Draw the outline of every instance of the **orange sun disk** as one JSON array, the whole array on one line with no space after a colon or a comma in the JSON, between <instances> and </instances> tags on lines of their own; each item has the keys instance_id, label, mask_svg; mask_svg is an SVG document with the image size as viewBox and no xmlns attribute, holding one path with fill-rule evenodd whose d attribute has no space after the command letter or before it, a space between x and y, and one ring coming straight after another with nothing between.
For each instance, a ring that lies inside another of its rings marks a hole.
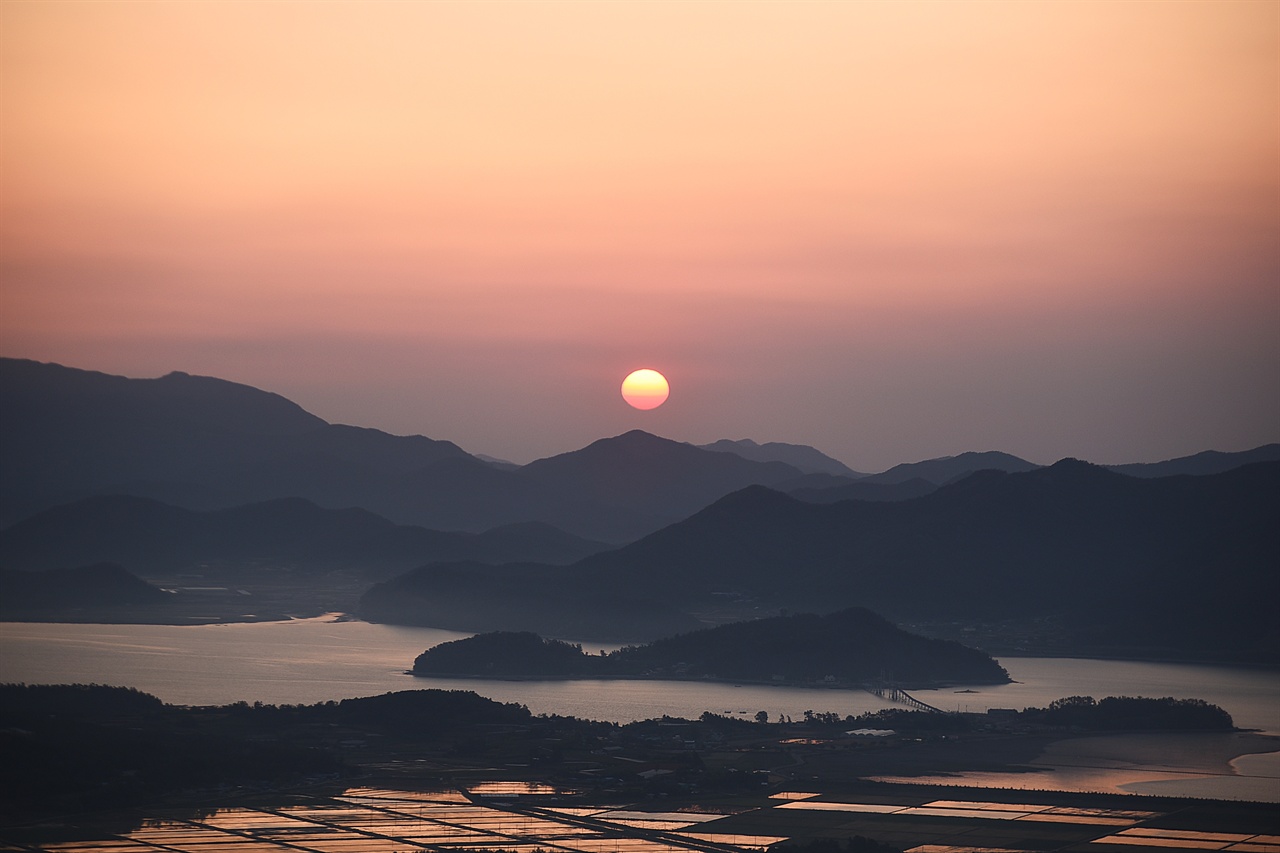
<instances>
[{"instance_id":1,"label":"orange sun disk","mask_svg":"<svg viewBox=\"0 0 1280 853\"><path fill-rule=\"evenodd\" d=\"M669 385L665 377L657 371L650 369L640 369L629 374L622 383L621 392L627 403L636 409L649 410L660 406L669 397Z\"/></svg>"}]
</instances>

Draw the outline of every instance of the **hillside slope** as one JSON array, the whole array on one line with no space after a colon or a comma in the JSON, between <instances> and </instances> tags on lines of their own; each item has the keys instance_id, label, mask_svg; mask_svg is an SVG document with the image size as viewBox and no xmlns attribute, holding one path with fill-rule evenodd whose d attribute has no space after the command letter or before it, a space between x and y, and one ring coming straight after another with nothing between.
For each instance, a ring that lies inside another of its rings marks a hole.
<instances>
[{"instance_id":1,"label":"hillside slope","mask_svg":"<svg viewBox=\"0 0 1280 853\"><path fill-rule=\"evenodd\" d=\"M414 675L460 675L498 677L654 677L678 679L720 678L745 681L940 684L1007 684L1009 675L988 655L954 642L930 639L903 630L863 608L852 608L827 615L801 614L739 622L663 638L638 646L628 646L603 656L585 655L579 646L541 638L531 633L490 633L441 644L425 651L413 664Z\"/></svg>"},{"instance_id":2,"label":"hillside slope","mask_svg":"<svg viewBox=\"0 0 1280 853\"><path fill-rule=\"evenodd\" d=\"M205 573L251 577L259 567L294 567L313 577L327 571L346 570L367 578L380 578L429 562L473 559L487 564L529 559L549 563L569 563L605 548L603 544L573 537L554 528L531 523L474 535L395 524L363 509L325 509L301 498L283 498L220 510L194 511L139 497L112 495L95 497L43 511L0 532L0 567L41 570L103 562L116 562L144 575L169 575L202 567Z\"/></svg>"},{"instance_id":3,"label":"hillside slope","mask_svg":"<svg viewBox=\"0 0 1280 853\"><path fill-rule=\"evenodd\" d=\"M1263 463L1212 476L1136 479L1071 459L1020 474L981 472L919 498L899 502L808 504L759 486L736 492L683 521L617 550L598 554L555 572L535 567L479 569L464 583L446 567L420 569L370 594L404 614L426 599L437 609L454 602L462 611L483 607L486 589L518 590L528 613L569 590L577 597L643 598L689 614L721 609L733 601L741 614L865 606L898 620L1024 621L1053 617L1067 625L1074 647L1149 655L1274 659L1280 646L1271 603L1280 596L1280 578L1275 571L1280 545L1280 463ZM372 607L375 618L397 617Z\"/></svg>"}]
</instances>

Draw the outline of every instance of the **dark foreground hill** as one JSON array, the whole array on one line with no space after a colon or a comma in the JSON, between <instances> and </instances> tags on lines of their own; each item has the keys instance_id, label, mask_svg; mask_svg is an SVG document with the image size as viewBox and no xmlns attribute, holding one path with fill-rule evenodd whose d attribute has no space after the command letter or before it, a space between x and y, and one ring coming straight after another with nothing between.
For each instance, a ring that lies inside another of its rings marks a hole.
<instances>
[{"instance_id":1,"label":"dark foreground hill","mask_svg":"<svg viewBox=\"0 0 1280 853\"><path fill-rule=\"evenodd\" d=\"M726 497L688 519L616 551L591 556L568 568L428 566L372 589L361 602L368 619L411 622L419 612L454 613L456 629L471 614L483 613L494 592L520 603L520 617L506 624L492 618L470 630L533 629L539 613L566 600L644 601L670 621L673 613L696 614L736 602L744 614L790 610L825 612L851 606L866 606L901 622L928 620L1028 624L1053 619L1077 653L1275 661L1280 655L1280 631L1271 609L1280 596L1280 524L1280 463L1263 463L1212 476L1135 479L1072 459L1025 473L980 472L920 498L900 502L807 504L768 489L750 488ZM553 636L594 637L593 633L542 631ZM654 630L633 635L642 640L665 632Z\"/></svg>"},{"instance_id":2,"label":"dark foreground hill","mask_svg":"<svg viewBox=\"0 0 1280 853\"><path fill-rule=\"evenodd\" d=\"M518 780L590 792L580 806L659 801L674 805L757 799L772 806L756 772L762 764L792 773L778 787L844 791L861 776L1008 770L1037 756L1048 742L1084 731L1196 729L1177 741L1183 750L1204 751L1204 732L1229 732L1232 720L1220 709L1192 700L1075 697L1001 718L890 709L857 717L812 710L801 719L770 721L762 710L753 721L706 712L696 719L657 718L622 725L551 715L534 715L524 706L498 703L466 691L415 690L311 705L232 704L221 706L173 706L136 690L96 685L0 685L0 842L6 850L117 849L119 837L136 831L149 814L176 831L147 838L191 850L191 821L202 821L219 808L251 802L266 810L298 801L294 794L350 812L351 801L332 801L352 784L390 786L403 791L473 788L480 779ZM1246 813L1237 802L1225 827L1274 833L1274 805L1259 805ZM282 849L307 838L277 830L278 819L247 842L255 849ZM1095 808L1152 808L1152 800L1131 795L1099 801L1096 795L1074 795L1074 803ZM869 726L898 733L869 748L845 733ZM1047 807L1069 795L1021 791ZM1189 801L1165 801L1158 810L1186 815ZM1275 745L1256 737L1240 751L1263 751ZM385 837L368 836L363 849L388 849ZM945 788L918 792L921 803L946 795ZM1041 848L1062 847L1057 829L1044 838ZM244 838L219 836L234 849L247 849ZM360 830L389 831L388 824L359 823ZM422 832L422 821L400 822L406 831ZM1086 827L1080 844L1097 837L1099 827ZM332 827L312 823L307 836ZM560 790L554 803L575 802ZM310 841L304 849L320 849L324 841ZM1028 738L1028 724L1043 734Z\"/></svg>"},{"instance_id":3,"label":"dark foreground hill","mask_svg":"<svg viewBox=\"0 0 1280 853\"><path fill-rule=\"evenodd\" d=\"M829 615L799 614L730 624L666 638L597 656L584 654L581 647L523 632L496 632L438 645L422 653L413 664L414 675L460 675L498 677L595 677L652 676L666 678L713 678L776 682L804 682L837 681L847 683L891 682L913 684L1006 683L1009 675L986 654L950 641L930 639L903 631L870 611L853 608Z\"/></svg>"},{"instance_id":4,"label":"dark foreground hill","mask_svg":"<svg viewBox=\"0 0 1280 853\"><path fill-rule=\"evenodd\" d=\"M214 709L164 705L159 699L132 689L94 685L5 685L0 685L0 817L8 825L24 823L43 811L64 817L89 808L117 809L184 791L226 789L234 785L275 787L285 783L315 785L319 779L336 779L348 771L339 755L341 738L394 738L434 743L461 733L490 734L496 727L526 724L531 716L523 706L499 703L462 691L409 691L307 706L248 705L243 702Z\"/></svg>"}]
</instances>

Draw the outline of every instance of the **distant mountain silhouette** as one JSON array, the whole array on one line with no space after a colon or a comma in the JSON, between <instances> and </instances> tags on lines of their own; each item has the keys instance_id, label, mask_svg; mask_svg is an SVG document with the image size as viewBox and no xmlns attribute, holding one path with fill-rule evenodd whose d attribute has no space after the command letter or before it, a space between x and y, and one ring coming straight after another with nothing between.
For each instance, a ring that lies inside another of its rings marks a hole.
<instances>
[{"instance_id":1,"label":"distant mountain silhouette","mask_svg":"<svg viewBox=\"0 0 1280 853\"><path fill-rule=\"evenodd\" d=\"M313 576L336 569L345 569L370 578L384 577L430 561L471 559L483 562L535 561L564 564L603 549L604 545L573 537L546 525L526 523L479 534L444 532L396 524L361 509L326 510L300 498L287 498L215 511L193 511L134 496L98 496L45 511L0 532L0 566L25 569L48 569L108 561L124 564L146 575L165 574L200 566L212 566L214 571L251 571L264 565L291 567Z\"/></svg>"},{"instance_id":2,"label":"distant mountain silhouette","mask_svg":"<svg viewBox=\"0 0 1280 853\"><path fill-rule=\"evenodd\" d=\"M327 423L277 395L222 380L176 374L153 380L138 380L16 359L0 359L0 519L4 525L46 509L94 495L129 494L201 511L299 496L327 508L361 507L394 522L444 530L478 532L505 525L539 521L584 538L616 543L630 541L684 517L723 495L751 484L803 483L801 471L778 462L756 462L635 431L518 468L472 457L450 442Z\"/></svg>"},{"instance_id":3,"label":"distant mountain silhouette","mask_svg":"<svg viewBox=\"0 0 1280 853\"><path fill-rule=\"evenodd\" d=\"M1241 454L1205 454L1134 469L1137 473L1193 472L1201 475L1139 479L1068 459L1045 469L1004 453L973 453L899 466L861 479L743 457L743 452L813 456L786 445L734 444L733 453L710 450L634 431L519 467L478 459L450 442L327 423L278 395L222 380L179 373L142 381L24 360L0 359L0 521L0 565L60 567L114 559L139 570L187 562L285 562L306 571L356 567L367 574L434 562L369 591L362 605L372 618L477 630L521 628L548 635L645 639L698 626L698 615L736 610L738 616L867 605L894 618L1055 619L1069 625L1078 648L1135 649L1145 654L1277 657L1277 626L1261 603L1275 599L1280 530L1274 462L1238 463L1277 455L1276 444ZM595 549L596 543L633 543L617 552L594 554L566 568L544 565Z\"/></svg>"},{"instance_id":4,"label":"distant mountain silhouette","mask_svg":"<svg viewBox=\"0 0 1280 853\"><path fill-rule=\"evenodd\" d=\"M680 520L726 494L752 484L775 485L801 476L795 467L779 462L755 462L730 454L718 453L635 430L612 438L601 439L582 449L528 463L519 473L552 494L572 494L589 505L657 520L660 526Z\"/></svg>"},{"instance_id":5,"label":"distant mountain silhouette","mask_svg":"<svg viewBox=\"0 0 1280 853\"><path fill-rule=\"evenodd\" d=\"M510 461L480 453L474 454L474 457L482 461L499 468L510 470L519 469L519 465Z\"/></svg>"},{"instance_id":6,"label":"distant mountain silhouette","mask_svg":"<svg viewBox=\"0 0 1280 853\"><path fill-rule=\"evenodd\" d=\"M979 470L995 470L1013 473L1029 471L1041 467L1018 457L998 451L970 452L913 463L904 463L877 474L867 475L863 481L868 483L897 484L918 478L937 485L942 485Z\"/></svg>"},{"instance_id":7,"label":"distant mountain silhouette","mask_svg":"<svg viewBox=\"0 0 1280 853\"><path fill-rule=\"evenodd\" d=\"M470 530L537 520L586 538L614 543L630 541L688 516L719 497L750 484L778 485L804 479L796 469L779 463L756 463L733 456L709 451L637 431L594 442L586 448L535 461L512 471L470 457L446 459L413 472L361 504L397 521L419 523L443 529Z\"/></svg>"},{"instance_id":8,"label":"distant mountain silhouette","mask_svg":"<svg viewBox=\"0 0 1280 853\"><path fill-rule=\"evenodd\" d=\"M811 446L772 442L759 444L749 439L734 440L722 439L711 444L699 445L704 450L734 453L747 459L760 462L783 462L807 474L828 474L841 477L860 478L868 475L854 471L841 462L824 454Z\"/></svg>"},{"instance_id":9,"label":"distant mountain silhouette","mask_svg":"<svg viewBox=\"0 0 1280 853\"><path fill-rule=\"evenodd\" d=\"M1280 639L1272 608L1280 593L1276 556L1280 550L1280 463L1261 463L1210 476L1137 479L1071 459L1025 473L980 472L919 498L899 502L808 504L760 486L733 493L691 517L618 550L594 555L566 568L436 566L390 581L379 595L403 615L425 605L439 611L458 601L456 629L535 629L536 612L570 594L577 598L645 599L688 614L720 608L730 599L761 612L866 606L899 621L926 619L1006 620L1054 617L1070 625L1077 648L1138 654L1275 660ZM462 614L481 606L487 589L519 589L521 617L505 625L497 618L469 627ZM370 608L371 618L388 618L390 611ZM663 632L650 630L634 637L647 640ZM540 631L549 636L590 636Z\"/></svg>"},{"instance_id":10,"label":"distant mountain silhouette","mask_svg":"<svg viewBox=\"0 0 1280 853\"><path fill-rule=\"evenodd\" d=\"M134 493L201 509L297 495L338 506L361 505L351 497L377 490L381 482L448 457L469 457L452 442L389 435L380 431L330 425L280 396L223 380L173 373L159 379L132 379L24 360L0 359L0 406L6 414L0 424L0 518L9 522L39 510L94 494Z\"/></svg>"},{"instance_id":11,"label":"distant mountain silhouette","mask_svg":"<svg viewBox=\"0 0 1280 853\"><path fill-rule=\"evenodd\" d=\"M885 483L862 480L851 483L819 487L807 486L785 489L786 493L800 500L810 503L832 503L845 500L884 501L899 501L919 497L937 490L938 485L921 478L914 478L900 482Z\"/></svg>"},{"instance_id":12,"label":"distant mountain silhouette","mask_svg":"<svg viewBox=\"0 0 1280 853\"><path fill-rule=\"evenodd\" d=\"M133 575L117 564L103 563L41 572L29 572L0 568L0 618L19 621L38 618L70 609L88 610L94 613L105 614L114 608L163 603L167 596L163 591Z\"/></svg>"},{"instance_id":13,"label":"distant mountain silhouette","mask_svg":"<svg viewBox=\"0 0 1280 853\"><path fill-rule=\"evenodd\" d=\"M1280 461L1280 443L1271 443L1247 451L1235 452L1206 451L1189 456L1153 463L1135 463L1105 466L1111 471L1136 477L1162 477L1180 475L1205 475L1225 472L1245 465L1260 462Z\"/></svg>"}]
</instances>

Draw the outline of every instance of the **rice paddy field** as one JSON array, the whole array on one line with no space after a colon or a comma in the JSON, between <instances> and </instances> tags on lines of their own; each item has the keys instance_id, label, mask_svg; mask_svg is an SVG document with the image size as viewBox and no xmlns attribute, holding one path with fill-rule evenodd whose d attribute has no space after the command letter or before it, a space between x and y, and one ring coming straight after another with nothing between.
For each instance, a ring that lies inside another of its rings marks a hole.
<instances>
[{"instance_id":1,"label":"rice paddy field","mask_svg":"<svg viewBox=\"0 0 1280 853\"><path fill-rule=\"evenodd\" d=\"M845 796L791 791L715 805L654 810L654 804L594 806L565 791L526 782L488 782L458 790L421 792L369 787L352 788L333 796L296 796L281 804L186 811L159 809L138 815L128 826L95 826L92 818L0 830L0 850L69 853L393 853L501 850L516 853L651 853L760 851L788 839L871 837L913 853L1072 851L1228 850L1255 853L1280 853L1280 829L1274 808L1263 805L1096 795L1054 795L1050 792L987 791L929 786L887 786Z\"/></svg>"}]
</instances>

